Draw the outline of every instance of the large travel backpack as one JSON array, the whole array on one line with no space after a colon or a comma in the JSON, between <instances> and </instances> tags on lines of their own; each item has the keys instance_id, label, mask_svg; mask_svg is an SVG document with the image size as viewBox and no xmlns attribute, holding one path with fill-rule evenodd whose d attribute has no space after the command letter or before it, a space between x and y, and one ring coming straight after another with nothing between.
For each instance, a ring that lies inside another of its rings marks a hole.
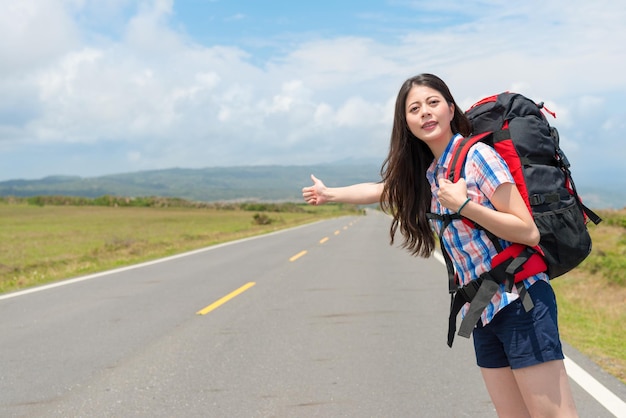
<instances>
[{"instance_id":1,"label":"large travel backpack","mask_svg":"<svg viewBox=\"0 0 626 418\"><path fill-rule=\"evenodd\" d=\"M580 264L591 252L591 239L587 229L587 221L599 223L602 219L583 204L577 192L571 176L569 162L560 147L558 131L549 124L542 110L552 114L541 103L537 104L521 94L507 92L488 97L474 104L466 113L472 124L472 135L460 141L452 152L452 159L447 174L448 179L456 183L464 174L464 165L468 151L476 142L481 141L491 146L501 155L508 165L517 187L532 214L541 236L539 246L532 249L516 243L492 260L492 271L465 288L458 288L450 257L442 247L448 269L450 292L453 296L448 343L452 344L457 313L466 302L470 302L470 307L458 334L468 338L482 312L501 283L507 282L509 289L518 282L518 290L527 310L533 307L530 298L525 298L525 290L521 281L529 276L545 270L551 279L564 274ZM431 216L444 222L444 227L454 219L467 219L455 214ZM499 251L498 239L487 231ZM487 286L482 284L491 281Z\"/></svg>"}]
</instances>

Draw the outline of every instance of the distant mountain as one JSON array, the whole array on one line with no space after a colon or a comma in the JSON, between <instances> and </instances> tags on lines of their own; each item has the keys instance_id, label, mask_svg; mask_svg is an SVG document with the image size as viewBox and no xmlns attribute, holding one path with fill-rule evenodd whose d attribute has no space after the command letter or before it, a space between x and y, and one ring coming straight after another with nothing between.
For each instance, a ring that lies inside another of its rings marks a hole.
<instances>
[{"instance_id":1,"label":"distant mountain","mask_svg":"<svg viewBox=\"0 0 626 418\"><path fill-rule=\"evenodd\" d=\"M301 201L301 188L310 184L310 174L314 174L329 186L339 186L362 182L375 182L380 180L380 163L372 161L354 161L347 160L336 163L307 166L261 166L215 167L195 169L174 168L170 169L134 172L86 178L75 176L52 176L36 180L12 180L0 182L0 196L13 196L24 197L42 195L58 195L88 197L92 198L105 195L136 197L143 196L177 197L189 200L206 202L242 200L271 201ZM626 208L626 191L621 188L616 188L610 191L578 183L578 189L585 203L592 208Z\"/></svg>"},{"instance_id":2,"label":"distant mountain","mask_svg":"<svg viewBox=\"0 0 626 418\"><path fill-rule=\"evenodd\" d=\"M344 185L361 182L380 181L380 165L372 163L353 163L348 162L341 164L325 164L310 166L261 166L217 167L198 169L189 169L177 168L110 175L86 178L75 176L52 176L36 180L12 180L0 182L0 196L13 196L24 197L42 195L56 195L88 197L92 198L104 195L127 196L131 197L146 196L176 197L196 201L260 200L269 201L301 200L301 188L311 184L310 174L314 174L329 186Z\"/></svg>"}]
</instances>

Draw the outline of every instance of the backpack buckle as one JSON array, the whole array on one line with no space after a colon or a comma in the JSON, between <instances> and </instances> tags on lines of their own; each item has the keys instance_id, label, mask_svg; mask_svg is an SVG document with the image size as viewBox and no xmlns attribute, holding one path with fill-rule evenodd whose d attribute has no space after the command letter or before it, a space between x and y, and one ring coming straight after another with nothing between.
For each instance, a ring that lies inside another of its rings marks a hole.
<instances>
[{"instance_id":1,"label":"backpack buckle","mask_svg":"<svg viewBox=\"0 0 626 418\"><path fill-rule=\"evenodd\" d=\"M533 206L548 203L558 203L561 199L561 195L558 193L551 193L549 194L536 194L529 196L529 202L531 206Z\"/></svg>"},{"instance_id":2,"label":"backpack buckle","mask_svg":"<svg viewBox=\"0 0 626 418\"><path fill-rule=\"evenodd\" d=\"M571 165L568 159L565 155L563 151L559 148L558 147L556 151L558 156L559 161L564 168L569 169Z\"/></svg>"},{"instance_id":3,"label":"backpack buckle","mask_svg":"<svg viewBox=\"0 0 626 418\"><path fill-rule=\"evenodd\" d=\"M471 303L482 283L482 278L478 278L480 279L473 280L464 286L457 289L458 292L463 298L466 302Z\"/></svg>"},{"instance_id":4,"label":"backpack buckle","mask_svg":"<svg viewBox=\"0 0 626 418\"><path fill-rule=\"evenodd\" d=\"M531 206L539 205L545 203L545 199L543 195L538 194L534 194L534 195L529 196L529 202Z\"/></svg>"}]
</instances>

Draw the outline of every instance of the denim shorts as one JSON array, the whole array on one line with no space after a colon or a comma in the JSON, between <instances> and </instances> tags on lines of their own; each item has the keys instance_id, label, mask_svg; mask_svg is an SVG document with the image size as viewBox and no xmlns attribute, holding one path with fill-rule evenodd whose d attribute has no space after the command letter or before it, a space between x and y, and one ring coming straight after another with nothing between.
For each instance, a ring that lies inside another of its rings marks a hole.
<instances>
[{"instance_id":1,"label":"denim shorts","mask_svg":"<svg viewBox=\"0 0 626 418\"><path fill-rule=\"evenodd\" d=\"M555 360L564 360L558 329L557 310L555 295L550 284L543 280L539 280L529 287L527 297L531 297L534 304L533 308L527 313L519 299L513 302L497 313L491 322L485 326L479 322L473 333L473 338L477 362L478 366L484 368L496 368L509 367L513 369L517 369Z\"/></svg>"}]
</instances>

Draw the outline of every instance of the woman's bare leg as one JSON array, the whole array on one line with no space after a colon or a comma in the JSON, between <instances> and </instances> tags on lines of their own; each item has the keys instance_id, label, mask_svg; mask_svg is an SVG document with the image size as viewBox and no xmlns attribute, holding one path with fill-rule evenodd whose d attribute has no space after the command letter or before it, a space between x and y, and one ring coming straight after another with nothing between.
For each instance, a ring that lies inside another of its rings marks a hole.
<instances>
[{"instance_id":1,"label":"woman's bare leg","mask_svg":"<svg viewBox=\"0 0 626 418\"><path fill-rule=\"evenodd\" d=\"M526 406L524 398L521 393L512 370L507 366L502 368L480 368L481 372L491 399L496 409L497 414L501 418L513 417L518 418L530 417L531 416Z\"/></svg>"},{"instance_id":2,"label":"woman's bare leg","mask_svg":"<svg viewBox=\"0 0 626 418\"><path fill-rule=\"evenodd\" d=\"M532 417L578 417L567 374L562 360L557 360L515 370L511 371L515 377L519 390Z\"/></svg>"}]
</instances>

